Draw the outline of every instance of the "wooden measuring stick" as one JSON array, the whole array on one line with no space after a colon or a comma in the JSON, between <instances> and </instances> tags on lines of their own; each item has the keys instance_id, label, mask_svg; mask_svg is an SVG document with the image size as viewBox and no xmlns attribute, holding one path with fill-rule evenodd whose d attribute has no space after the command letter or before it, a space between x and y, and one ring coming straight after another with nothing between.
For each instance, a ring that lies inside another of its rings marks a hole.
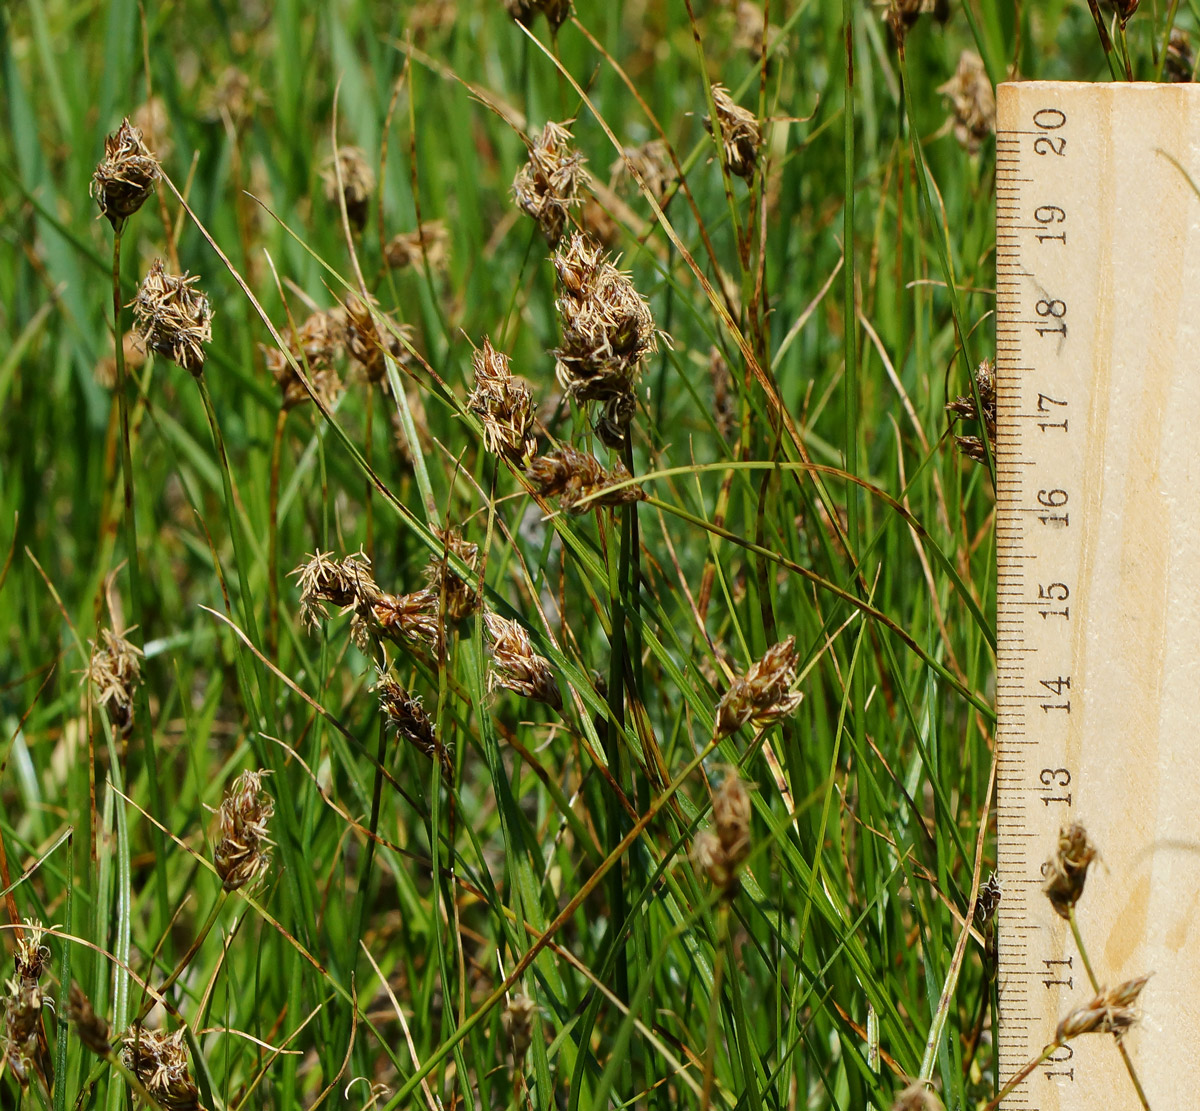
<instances>
[{"instance_id":1,"label":"wooden measuring stick","mask_svg":"<svg viewBox=\"0 0 1200 1111\"><path fill-rule=\"evenodd\" d=\"M1041 894L1041 868L1063 823L1079 819L1101 852L1076 910L1081 932L1102 985L1155 973L1140 999L1143 1020L1124 1040L1154 1111L1200 1108L1200 720L1200 197L1200 85L1025 83L1002 84L998 97L997 247L998 704L1000 757L998 785L1000 1061L1003 1081L1052 1040L1058 1019L1093 996L1070 931ZM1122 1111L1140 1106L1111 1037L1090 1035L1059 1051L1003 1102L1006 1108Z\"/></svg>"}]
</instances>

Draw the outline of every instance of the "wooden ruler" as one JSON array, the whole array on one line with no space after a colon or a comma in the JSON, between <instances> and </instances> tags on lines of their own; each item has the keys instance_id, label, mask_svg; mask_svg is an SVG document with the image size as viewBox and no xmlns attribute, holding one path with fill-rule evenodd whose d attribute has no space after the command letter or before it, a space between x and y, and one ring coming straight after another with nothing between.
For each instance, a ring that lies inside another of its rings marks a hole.
<instances>
[{"instance_id":1,"label":"wooden ruler","mask_svg":"<svg viewBox=\"0 0 1200 1111\"><path fill-rule=\"evenodd\" d=\"M1063 822L1080 820L1101 852L1077 910L1084 939L1102 985L1154 972L1141 998L1142 1022L1125 1039L1154 1111L1200 1108L1200 544L1200 202L1188 175L1200 185L1200 86L1026 82L999 86L997 168L998 781L1000 1072L1007 1079L1051 1041L1059 1018L1094 995L1069 932L1041 894L1041 870ZM1004 1108L1124 1111L1140 1105L1110 1037L1091 1035L1060 1051L1004 1102Z\"/></svg>"}]
</instances>

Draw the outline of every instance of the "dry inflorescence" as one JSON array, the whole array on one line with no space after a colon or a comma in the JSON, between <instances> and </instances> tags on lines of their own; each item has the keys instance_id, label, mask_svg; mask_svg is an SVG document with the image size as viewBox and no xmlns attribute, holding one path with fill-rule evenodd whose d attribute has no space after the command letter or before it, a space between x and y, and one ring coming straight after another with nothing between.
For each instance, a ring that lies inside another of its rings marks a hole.
<instances>
[{"instance_id":1,"label":"dry inflorescence","mask_svg":"<svg viewBox=\"0 0 1200 1111\"><path fill-rule=\"evenodd\" d=\"M511 1040L514 1068L520 1068L532 1043L533 1027L533 1017L537 1007L534 1001L520 991L510 995L501 1014L501 1024L505 1035Z\"/></svg>"},{"instance_id":2,"label":"dry inflorescence","mask_svg":"<svg viewBox=\"0 0 1200 1111\"><path fill-rule=\"evenodd\" d=\"M653 318L647 301L637 291L630 278L582 234L578 233L552 257L562 291L556 303L562 326L562 342L555 352L558 383L576 403L598 402L605 408L595 428L603 443L611 447L623 446L636 406L634 388L641 372L641 360L658 347Z\"/></svg>"},{"instance_id":3,"label":"dry inflorescence","mask_svg":"<svg viewBox=\"0 0 1200 1111\"><path fill-rule=\"evenodd\" d=\"M1111 989L1103 989L1086 1005L1071 1012L1059 1022L1056 1033L1056 1039L1060 1044L1080 1035L1090 1033L1111 1033L1119 1040L1137 1021L1136 1002L1150 976L1143 976L1122 983Z\"/></svg>"},{"instance_id":4,"label":"dry inflorescence","mask_svg":"<svg viewBox=\"0 0 1200 1111\"><path fill-rule=\"evenodd\" d=\"M572 9L572 0L504 0L505 9L513 19L527 27L531 27L538 14L544 14L551 29L554 34L570 16Z\"/></svg>"},{"instance_id":5,"label":"dry inflorescence","mask_svg":"<svg viewBox=\"0 0 1200 1111\"><path fill-rule=\"evenodd\" d=\"M728 364L720 350L715 345L710 348L708 366L709 376L713 392L713 413L718 432L724 440L730 440L734 436L736 414L732 378Z\"/></svg>"},{"instance_id":6,"label":"dry inflorescence","mask_svg":"<svg viewBox=\"0 0 1200 1111\"><path fill-rule=\"evenodd\" d=\"M274 799L260 788L265 772L245 771L237 779L226 795L218 811L218 839L214 851L214 864L226 890L231 891L257 883L270 865L270 857L267 825L274 812Z\"/></svg>"},{"instance_id":7,"label":"dry inflorescence","mask_svg":"<svg viewBox=\"0 0 1200 1111\"><path fill-rule=\"evenodd\" d=\"M422 223L414 232L398 233L385 245L384 258L390 269L402 269L427 263L431 271L443 271L448 263L449 243L449 233L444 222L439 219Z\"/></svg>"},{"instance_id":8,"label":"dry inflorescence","mask_svg":"<svg viewBox=\"0 0 1200 1111\"><path fill-rule=\"evenodd\" d=\"M1097 849L1090 841L1083 825L1077 821L1061 828L1053 856L1042 865L1042 872L1045 879L1043 891L1056 912L1064 919L1069 919L1075 906L1083 892L1089 867L1097 855Z\"/></svg>"},{"instance_id":9,"label":"dry inflorescence","mask_svg":"<svg viewBox=\"0 0 1200 1111\"><path fill-rule=\"evenodd\" d=\"M41 989L39 981L51 953L43 942L45 930L40 923L26 919L24 925L25 932L18 940L14 963L14 974L5 982L3 997L4 1034L0 1041L0 1068L8 1066L24 1088L27 1083L30 1071L44 1071L43 1050L45 1038L41 1015L43 1007L53 1004Z\"/></svg>"},{"instance_id":10,"label":"dry inflorescence","mask_svg":"<svg viewBox=\"0 0 1200 1111\"><path fill-rule=\"evenodd\" d=\"M953 127L955 136L960 145L971 153L977 153L983 141L995 131L996 107L993 88L981 58L973 51L965 50L961 53L955 76L938 88L938 92L950 99L953 109Z\"/></svg>"},{"instance_id":11,"label":"dry inflorescence","mask_svg":"<svg viewBox=\"0 0 1200 1111\"><path fill-rule=\"evenodd\" d=\"M748 181L754 176L757 164L758 151L762 141L762 132L757 116L734 101L725 86L714 83L711 88L720 136L723 161L729 172ZM706 129L713 132L712 117L706 116L704 121Z\"/></svg>"},{"instance_id":12,"label":"dry inflorescence","mask_svg":"<svg viewBox=\"0 0 1200 1111\"><path fill-rule=\"evenodd\" d=\"M1183 28L1173 27L1171 31L1163 69L1164 80L1173 83L1192 83L1195 67L1195 58L1190 35Z\"/></svg>"},{"instance_id":13,"label":"dry inflorescence","mask_svg":"<svg viewBox=\"0 0 1200 1111\"><path fill-rule=\"evenodd\" d=\"M981 422L994 456L996 440L996 382L994 366L991 360L985 359L977 366L975 382L981 404L977 405L973 394L960 395L945 407L958 418ZM962 454L979 463L986 463L987 450L981 437L954 435L955 442Z\"/></svg>"},{"instance_id":14,"label":"dry inflorescence","mask_svg":"<svg viewBox=\"0 0 1200 1111\"><path fill-rule=\"evenodd\" d=\"M396 736L409 744L423 755L439 763L444 781L450 783L453 778L452 755L449 748L438 740L434 725L425 711L420 698L413 695L395 679L382 673L375 688L378 694L380 707L389 726Z\"/></svg>"},{"instance_id":15,"label":"dry inflorescence","mask_svg":"<svg viewBox=\"0 0 1200 1111\"><path fill-rule=\"evenodd\" d=\"M570 210L581 202L580 189L585 183L584 158L572 145L568 121L561 123L548 120L537 139L529 142L527 162L518 170L512 185L513 198L520 209L534 219L551 247L556 247L563 236Z\"/></svg>"},{"instance_id":16,"label":"dry inflorescence","mask_svg":"<svg viewBox=\"0 0 1200 1111\"><path fill-rule=\"evenodd\" d=\"M738 0L734 15L734 32L732 44L735 49L746 50L757 62L769 54L786 53L783 28L765 21L763 7L749 0Z\"/></svg>"},{"instance_id":17,"label":"dry inflorescence","mask_svg":"<svg viewBox=\"0 0 1200 1111\"><path fill-rule=\"evenodd\" d=\"M750 852L750 826L751 804L748 792L736 769L729 768L713 798L713 826L697 834L692 847L691 858L695 867L705 873L713 884L731 896L736 888L738 870Z\"/></svg>"},{"instance_id":18,"label":"dry inflorescence","mask_svg":"<svg viewBox=\"0 0 1200 1111\"><path fill-rule=\"evenodd\" d=\"M169 1036L137 1025L124 1039L121 1054L122 1061L133 1073L153 1099L163 1111L201 1111L198 1088L191 1076L187 1055L183 1045L185 1032L182 1028Z\"/></svg>"},{"instance_id":19,"label":"dry inflorescence","mask_svg":"<svg viewBox=\"0 0 1200 1111\"><path fill-rule=\"evenodd\" d=\"M96 1013L90 1000L77 983L72 982L68 996L67 1017L84 1047L94 1054L105 1057L110 1053L112 1033L108 1022Z\"/></svg>"},{"instance_id":20,"label":"dry inflorescence","mask_svg":"<svg viewBox=\"0 0 1200 1111\"><path fill-rule=\"evenodd\" d=\"M105 158L97 165L89 188L101 211L116 230L144 204L161 175L160 162L143 141L142 132L125 118L117 131L105 138Z\"/></svg>"},{"instance_id":21,"label":"dry inflorescence","mask_svg":"<svg viewBox=\"0 0 1200 1111\"><path fill-rule=\"evenodd\" d=\"M917 1080L910 1084L897 1094L890 1111L941 1111L942 1104L930 1089L925 1082Z\"/></svg>"},{"instance_id":22,"label":"dry inflorescence","mask_svg":"<svg viewBox=\"0 0 1200 1111\"><path fill-rule=\"evenodd\" d=\"M458 531L451 528L433 530L434 534L443 546L443 552L432 559L425 569L425 573L429 588L437 598L442 600L444 612L448 620L457 622L474 613L479 606L479 596L474 584L464 579L454 567L453 559L461 561L472 573L477 569L479 550L477 544L465 540Z\"/></svg>"},{"instance_id":23,"label":"dry inflorescence","mask_svg":"<svg viewBox=\"0 0 1200 1111\"><path fill-rule=\"evenodd\" d=\"M362 151L358 147L349 146L338 149L337 156L328 159L322 171L325 195L328 202L337 208L339 201L339 191L344 199L347 218L353 230L360 231L364 228L369 214L369 203L376 186L375 174Z\"/></svg>"},{"instance_id":24,"label":"dry inflorescence","mask_svg":"<svg viewBox=\"0 0 1200 1111\"><path fill-rule=\"evenodd\" d=\"M200 278L168 273L162 260L158 258L151 266L132 303L135 324L145 347L167 357L197 378L203 372L206 356L203 344L211 341L212 309L206 296L194 287Z\"/></svg>"},{"instance_id":25,"label":"dry inflorescence","mask_svg":"<svg viewBox=\"0 0 1200 1111\"><path fill-rule=\"evenodd\" d=\"M509 357L492 346L489 338L485 337L482 346L476 350L473 359L475 387L467 402L467 407L481 417L485 442L490 451L519 465L536 453L537 443L534 431L535 407L530 389L525 382L511 374Z\"/></svg>"},{"instance_id":26,"label":"dry inflorescence","mask_svg":"<svg viewBox=\"0 0 1200 1111\"><path fill-rule=\"evenodd\" d=\"M756 661L745 675L735 678L718 704L717 713L717 733L724 737L749 722L761 725L790 716L801 702L802 694L789 690L795 678L798 659L794 635L768 649L760 660Z\"/></svg>"},{"instance_id":27,"label":"dry inflorescence","mask_svg":"<svg viewBox=\"0 0 1200 1111\"><path fill-rule=\"evenodd\" d=\"M353 612L351 631L355 643L365 651L369 647L371 635L382 636L400 643L421 642L436 648L440 643L439 603L437 593L429 589L401 595L384 592L373 578L370 562L362 552L337 560L319 550L291 573L298 577L300 589L300 615L303 622L314 629L329 617L325 603L332 604L342 612Z\"/></svg>"},{"instance_id":28,"label":"dry inflorescence","mask_svg":"<svg viewBox=\"0 0 1200 1111\"><path fill-rule=\"evenodd\" d=\"M394 362L405 364L410 361L409 349L412 344L413 330L411 326L394 320L391 315L374 311L357 296L349 295L345 302L346 323L345 340L347 350L371 383L380 383L387 375L386 359L390 357ZM383 322L382 332L377 318Z\"/></svg>"},{"instance_id":29,"label":"dry inflorescence","mask_svg":"<svg viewBox=\"0 0 1200 1111\"><path fill-rule=\"evenodd\" d=\"M541 496L558 498L563 508L572 513L582 513L596 505L613 506L642 500L647 496L639 485L616 486L632 478L628 470L619 460L609 472L590 454L582 452L568 445L564 445L553 452L533 460L525 472Z\"/></svg>"},{"instance_id":30,"label":"dry inflorescence","mask_svg":"<svg viewBox=\"0 0 1200 1111\"><path fill-rule=\"evenodd\" d=\"M671 159L669 147L664 140L654 139L636 147L624 147L620 158L613 162L611 172L614 186L620 183L627 175L635 180L640 179L645 188L661 206L668 192L678 179L674 164Z\"/></svg>"},{"instance_id":31,"label":"dry inflorescence","mask_svg":"<svg viewBox=\"0 0 1200 1111\"><path fill-rule=\"evenodd\" d=\"M105 628L101 633L103 647L98 647L92 641L89 662L84 674L85 681L91 681L97 704L104 707L110 722L122 737L128 736L133 728L135 689L141 681L140 659L144 653L122 635Z\"/></svg>"},{"instance_id":32,"label":"dry inflorescence","mask_svg":"<svg viewBox=\"0 0 1200 1111\"><path fill-rule=\"evenodd\" d=\"M310 400L310 394L294 368L293 360L304 367L313 392L328 409L334 405L344 388L335 364L344 351L346 338L346 313L342 308L313 312L295 329L289 328L283 334L291 359L278 347L263 346L265 363L281 389L281 407L289 410Z\"/></svg>"},{"instance_id":33,"label":"dry inflorescence","mask_svg":"<svg viewBox=\"0 0 1200 1111\"><path fill-rule=\"evenodd\" d=\"M491 645L492 663L488 678L489 690L503 688L548 705L559 711L562 707L561 693L549 661L535 652L527 632L519 623L489 612L484 617Z\"/></svg>"}]
</instances>

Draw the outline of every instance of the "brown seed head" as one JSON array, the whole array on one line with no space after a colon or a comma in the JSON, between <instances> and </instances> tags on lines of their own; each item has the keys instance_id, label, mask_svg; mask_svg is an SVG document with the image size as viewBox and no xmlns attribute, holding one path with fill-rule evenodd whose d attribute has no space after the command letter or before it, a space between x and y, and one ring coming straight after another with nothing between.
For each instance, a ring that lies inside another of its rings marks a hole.
<instances>
[{"instance_id":1,"label":"brown seed head","mask_svg":"<svg viewBox=\"0 0 1200 1111\"><path fill-rule=\"evenodd\" d=\"M91 654L84 676L85 681L91 681L96 702L103 706L111 723L123 737L131 733L134 717L134 692L141 679L139 661L143 653L123 636L105 628L101 633L103 647L98 648L94 642L90 642Z\"/></svg>"},{"instance_id":2,"label":"brown seed head","mask_svg":"<svg viewBox=\"0 0 1200 1111\"><path fill-rule=\"evenodd\" d=\"M1127 981L1111 989L1102 989L1088 1004L1069 1013L1057 1026L1056 1041L1064 1043L1081 1034L1094 1033L1113 1033L1119 1040L1137 1020L1135 1005L1140 994L1149 979L1149 975Z\"/></svg>"},{"instance_id":3,"label":"brown seed head","mask_svg":"<svg viewBox=\"0 0 1200 1111\"><path fill-rule=\"evenodd\" d=\"M631 478L627 468L618 460L611 472L605 470L593 456L565 444L553 452L535 459L527 467L527 475L542 496L558 498L563 508L572 513L583 513L596 505L615 506L645 499L646 495L640 486L632 485L610 490L612 486ZM592 499L584 504L579 504L584 497Z\"/></svg>"},{"instance_id":4,"label":"brown seed head","mask_svg":"<svg viewBox=\"0 0 1200 1111\"><path fill-rule=\"evenodd\" d=\"M164 1111L201 1111L198 1089L191 1077L186 1051L183 1046L184 1032L182 1028L170 1036L136 1025L124 1039L121 1052L122 1061L137 1077L150 1095Z\"/></svg>"},{"instance_id":5,"label":"brown seed head","mask_svg":"<svg viewBox=\"0 0 1200 1111\"><path fill-rule=\"evenodd\" d=\"M726 87L720 84L713 84L711 90L720 133L723 161L729 172L748 181L753 178L757 163L758 150L762 142L761 129L756 115L734 102ZM704 121L706 130L713 131L711 117L706 116Z\"/></svg>"},{"instance_id":6,"label":"brown seed head","mask_svg":"<svg viewBox=\"0 0 1200 1111\"><path fill-rule=\"evenodd\" d=\"M345 301L346 321L345 342L350 355L360 366L370 382L377 383L387 377L386 356L401 364L411 363L410 349L414 332L411 325L398 322L389 314L374 312L357 296L349 295ZM383 330L379 328L378 320L382 320Z\"/></svg>"},{"instance_id":7,"label":"brown seed head","mask_svg":"<svg viewBox=\"0 0 1200 1111\"><path fill-rule=\"evenodd\" d=\"M1069 919L1072 911L1082 894L1090 864L1097 855L1097 851L1088 838L1084 826L1078 822L1071 822L1060 830L1054 854L1041 868L1045 881L1043 891L1058 914L1065 919Z\"/></svg>"},{"instance_id":8,"label":"brown seed head","mask_svg":"<svg viewBox=\"0 0 1200 1111\"><path fill-rule=\"evenodd\" d=\"M1110 6L1115 12L1120 22L1123 30L1140 6L1140 0L1111 0Z\"/></svg>"},{"instance_id":9,"label":"brown seed head","mask_svg":"<svg viewBox=\"0 0 1200 1111\"><path fill-rule=\"evenodd\" d=\"M924 9L923 0L888 0L888 9L884 16L885 21L891 30L897 44L902 47L908 32Z\"/></svg>"},{"instance_id":10,"label":"brown seed head","mask_svg":"<svg viewBox=\"0 0 1200 1111\"><path fill-rule=\"evenodd\" d=\"M977 406L973 392L959 396L945 406L956 418L981 421L994 455L996 439L996 381L993 361L985 359L977 367L975 378L980 404ZM986 463L987 455L982 438L975 436L956 436L955 441L960 451L968 457L982 463Z\"/></svg>"},{"instance_id":11,"label":"brown seed head","mask_svg":"<svg viewBox=\"0 0 1200 1111\"><path fill-rule=\"evenodd\" d=\"M528 384L509 373L509 356L494 349L489 338L485 337L482 346L476 350L473 359L475 387L467 402L468 408L481 416L485 442L490 451L518 465L536 453L537 443L534 431L535 408Z\"/></svg>"},{"instance_id":12,"label":"brown seed head","mask_svg":"<svg viewBox=\"0 0 1200 1111\"><path fill-rule=\"evenodd\" d=\"M396 736L412 746L426 757L439 762L444 780L449 784L454 776L450 750L438 740L434 725L423 708L420 698L412 695L393 677L382 674L375 688L378 694L381 709L389 726Z\"/></svg>"},{"instance_id":13,"label":"brown seed head","mask_svg":"<svg viewBox=\"0 0 1200 1111\"><path fill-rule=\"evenodd\" d=\"M532 1043L533 1029L533 1017L537 1006L532 999L520 992L516 992L509 996L501 1015L501 1025L506 1036L511 1040L514 1066L520 1068Z\"/></svg>"},{"instance_id":14,"label":"brown seed head","mask_svg":"<svg viewBox=\"0 0 1200 1111\"><path fill-rule=\"evenodd\" d=\"M105 139L105 157L96 167L89 190L98 203L101 212L116 229L140 208L150 194L161 174L159 161L145 144L140 130L124 119L119 129Z\"/></svg>"},{"instance_id":15,"label":"brown seed head","mask_svg":"<svg viewBox=\"0 0 1200 1111\"><path fill-rule=\"evenodd\" d=\"M731 893L736 887L736 875L729 865L718 835L712 829L705 829L698 832L694 838L690 854L691 862L696 870L705 874L713 885Z\"/></svg>"},{"instance_id":16,"label":"brown seed head","mask_svg":"<svg viewBox=\"0 0 1200 1111\"><path fill-rule=\"evenodd\" d=\"M559 711L562 707L561 693L548 660L535 653L527 633L519 623L489 612L484 617L492 649L492 665L488 676L489 691L499 687L546 704Z\"/></svg>"},{"instance_id":17,"label":"brown seed head","mask_svg":"<svg viewBox=\"0 0 1200 1111\"><path fill-rule=\"evenodd\" d=\"M612 163L611 170L612 180L614 187L627 179L635 180L639 177L647 190L661 204L668 192L678 179L666 142L656 138L636 147L623 147L622 156Z\"/></svg>"},{"instance_id":18,"label":"brown seed head","mask_svg":"<svg viewBox=\"0 0 1200 1111\"><path fill-rule=\"evenodd\" d=\"M40 978L45 967L51 956L51 951L44 941L46 931L43 924L27 917L24 921L25 933L18 937L14 957L14 968L17 978L23 982L36 983Z\"/></svg>"},{"instance_id":19,"label":"brown seed head","mask_svg":"<svg viewBox=\"0 0 1200 1111\"><path fill-rule=\"evenodd\" d=\"M1195 68L1195 59L1190 35L1182 28L1172 27L1164 64L1164 77L1166 81L1176 83L1187 83L1192 81Z\"/></svg>"},{"instance_id":20,"label":"brown seed head","mask_svg":"<svg viewBox=\"0 0 1200 1111\"><path fill-rule=\"evenodd\" d=\"M292 359L303 366L314 391L329 409L334 405L344 388L334 364L343 354L346 337L346 325L344 309L313 312L296 330L288 328L283 335ZM267 367L280 386L282 407L289 410L310 400L310 395L295 370L292 363L278 347L262 347Z\"/></svg>"},{"instance_id":21,"label":"brown seed head","mask_svg":"<svg viewBox=\"0 0 1200 1111\"><path fill-rule=\"evenodd\" d=\"M165 356L197 377L202 373L206 357L203 345L212 341L211 323L213 312L206 296L194 288L200 277L167 274L163 261L159 259L152 264L132 303L136 327L146 348Z\"/></svg>"},{"instance_id":22,"label":"brown seed head","mask_svg":"<svg viewBox=\"0 0 1200 1111\"><path fill-rule=\"evenodd\" d=\"M731 374L727 363L717 346L711 346L709 354L708 370L713 392L713 409L717 430L724 440L730 440L735 430L736 416Z\"/></svg>"},{"instance_id":23,"label":"brown seed head","mask_svg":"<svg viewBox=\"0 0 1200 1111\"><path fill-rule=\"evenodd\" d=\"M347 217L352 229L361 232L366 223L369 212L369 202L376 185L375 175L363 152L358 147L348 146L339 148L337 156L328 158L322 172L325 195L328 202L336 208L338 204L339 188L345 201Z\"/></svg>"},{"instance_id":24,"label":"brown seed head","mask_svg":"<svg viewBox=\"0 0 1200 1111\"><path fill-rule=\"evenodd\" d=\"M568 120L560 124L549 120L544 126L540 136L529 144L528 161L518 170L512 185L513 198L518 207L535 220L551 247L557 246L563 234L570 209L581 202L579 192L587 177L583 167L586 160L572 145Z\"/></svg>"},{"instance_id":25,"label":"brown seed head","mask_svg":"<svg viewBox=\"0 0 1200 1111\"><path fill-rule=\"evenodd\" d=\"M383 595L371 574L371 563L364 554L351 555L339 560L330 559L330 554L318 550L308 561L290 572L298 577L300 589L300 613L302 621L314 628L329 616L324 603L331 603L343 612L352 609L366 614Z\"/></svg>"},{"instance_id":26,"label":"brown seed head","mask_svg":"<svg viewBox=\"0 0 1200 1111\"><path fill-rule=\"evenodd\" d=\"M790 635L786 640L775 645L741 677L736 678L718 704L717 723L718 735L725 736L748 722L762 725L791 715L799 704L802 697L799 692L790 692L790 686L794 682L798 654L795 649L795 637Z\"/></svg>"},{"instance_id":27,"label":"brown seed head","mask_svg":"<svg viewBox=\"0 0 1200 1111\"><path fill-rule=\"evenodd\" d=\"M732 44L735 49L746 50L756 61L760 60L767 54L787 53L783 43L783 31L778 25L765 23L763 7L751 0L738 0L735 11L735 23Z\"/></svg>"},{"instance_id":28,"label":"brown seed head","mask_svg":"<svg viewBox=\"0 0 1200 1111\"><path fill-rule=\"evenodd\" d=\"M439 219L422 223L416 231L396 234L386 245L384 254L387 265L393 269L402 269L410 266L421 267L427 262L431 271L443 271L448 264L449 233L444 222Z\"/></svg>"},{"instance_id":29,"label":"brown seed head","mask_svg":"<svg viewBox=\"0 0 1200 1111\"><path fill-rule=\"evenodd\" d=\"M439 619L439 601L437 593L431 589L423 589L409 594L399 595L384 593L371 605L370 616L379 629L393 639L426 644L436 650L440 644L441 630Z\"/></svg>"},{"instance_id":30,"label":"brown seed head","mask_svg":"<svg viewBox=\"0 0 1200 1111\"><path fill-rule=\"evenodd\" d=\"M261 781L266 772L244 771L237 779L227 793L218 811L218 839L214 852L214 864L226 890L233 891L259 880L270 865L269 840L267 834L267 825L274 812L274 799L261 788Z\"/></svg>"},{"instance_id":31,"label":"brown seed head","mask_svg":"<svg viewBox=\"0 0 1200 1111\"><path fill-rule=\"evenodd\" d=\"M106 1020L96 1014L90 1001L77 983L72 982L68 995L67 1018L72 1025L85 1048L102 1057L108 1055L111 1039L111 1030Z\"/></svg>"},{"instance_id":32,"label":"brown seed head","mask_svg":"<svg viewBox=\"0 0 1200 1111\"><path fill-rule=\"evenodd\" d=\"M955 136L960 145L971 153L977 153L982 141L995 131L996 109L993 88L980 56L965 49L961 54L955 75L936 90L950 100L953 108L953 124Z\"/></svg>"},{"instance_id":33,"label":"brown seed head","mask_svg":"<svg viewBox=\"0 0 1200 1111\"><path fill-rule=\"evenodd\" d=\"M986 928L994 919L1002 898L1002 888L997 875L994 871L987 881L981 885L978 895L976 906L976 919L981 927Z\"/></svg>"},{"instance_id":34,"label":"brown seed head","mask_svg":"<svg viewBox=\"0 0 1200 1111\"><path fill-rule=\"evenodd\" d=\"M455 557L467 566L468 570L475 571L478 560L478 545L467 541L454 529L434 529L434 534L443 544L445 554L434 557L425 569L425 575L430 588L439 599L444 599L444 611L448 620L459 621L475 612L479 603L479 597L474 585L461 577L454 567L450 557Z\"/></svg>"},{"instance_id":35,"label":"brown seed head","mask_svg":"<svg viewBox=\"0 0 1200 1111\"><path fill-rule=\"evenodd\" d=\"M897 1094L890 1111L941 1111L942 1105L934 1093L922 1081L915 1081Z\"/></svg>"},{"instance_id":36,"label":"brown seed head","mask_svg":"<svg viewBox=\"0 0 1200 1111\"><path fill-rule=\"evenodd\" d=\"M731 767L727 771L720 786L713 796L713 818L718 838L728 867L733 870L744 861L750 850L750 827L751 801L747 790L736 769Z\"/></svg>"},{"instance_id":37,"label":"brown seed head","mask_svg":"<svg viewBox=\"0 0 1200 1111\"><path fill-rule=\"evenodd\" d=\"M577 404L594 401L604 404L604 414L596 429L609 447L621 445L636 407L633 390L641 371L641 359L658 348L653 318L647 301L638 293L628 274L618 269L587 237L578 233L552 257L562 291L556 303L562 326L562 343L556 350L556 375L562 387Z\"/></svg>"}]
</instances>

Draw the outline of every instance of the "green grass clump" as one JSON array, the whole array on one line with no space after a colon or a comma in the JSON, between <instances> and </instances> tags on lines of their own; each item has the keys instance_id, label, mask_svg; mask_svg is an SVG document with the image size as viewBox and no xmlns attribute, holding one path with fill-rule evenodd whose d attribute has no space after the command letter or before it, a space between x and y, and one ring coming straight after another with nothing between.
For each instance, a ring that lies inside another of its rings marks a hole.
<instances>
[{"instance_id":1,"label":"green grass clump","mask_svg":"<svg viewBox=\"0 0 1200 1111\"><path fill-rule=\"evenodd\" d=\"M530 7L524 28L498 3L73 4L36 0L0 14L5 124L0 136L5 264L0 267L0 630L0 921L15 951L46 925L40 1031L4 1042L0 1102L118 1110L130 1091L170 1108L359 1106L886 1108L912 1078L935 1080L948 1107L982 1106L996 1093L993 970L981 944L954 958L965 915L994 858L987 819L993 755L994 561L990 470L956 452L947 409L991 351L994 151L987 116L955 124L945 86L969 49L987 76L1102 78L1109 71L1084 4L965 5L915 19L900 53L881 6L787 1L770 6L676 3L585 4L556 31ZM88 192L105 140L128 115L164 171L141 210L110 226ZM156 262L206 301L182 347L134 340L134 298ZM1153 74L1174 5L1117 36L1113 62Z\"/></svg>"}]
</instances>

